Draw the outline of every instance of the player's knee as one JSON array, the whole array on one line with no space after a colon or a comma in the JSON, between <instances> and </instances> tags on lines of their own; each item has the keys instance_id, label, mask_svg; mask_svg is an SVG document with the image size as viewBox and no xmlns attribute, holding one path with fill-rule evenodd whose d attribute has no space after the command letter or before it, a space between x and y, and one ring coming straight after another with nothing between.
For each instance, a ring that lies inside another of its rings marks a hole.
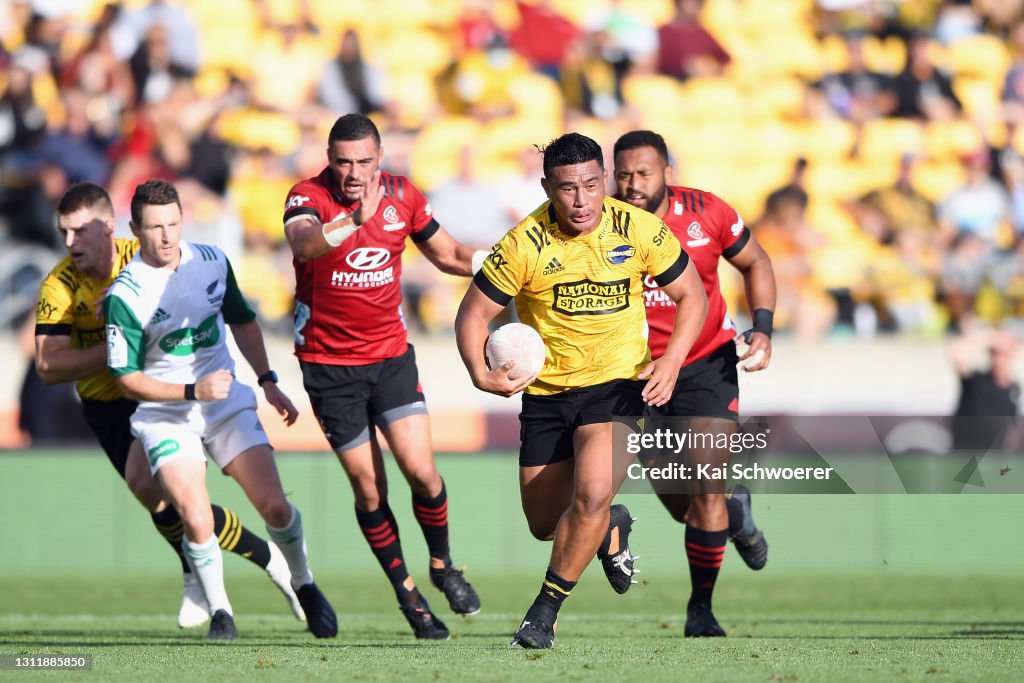
<instances>
[{"instance_id":1,"label":"player's knee","mask_svg":"<svg viewBox=\"0 0 1024 683\"><path fill-rule=\"evenodd\" d=\"M691 524L695 524L702 528L715 527L727 521L728 516L724 497L721 493L691 495L688 508L685 512L684 522Z\"/></svg>"},{"instance_id":2,"label":"player's knee","mask_svg":"<svg viewBox=\"0 0 1024 683\"><path fill-rule=\"evenodd\" d=\"M681 524L685 524L689 505L689 497L685 495L681 494L679 495L659 496L659 499L673 520Z\"/></svg>"},{"instance_id":3,"label":"player's knee","mask_svg":"<svg viewBox=\"0 0 1024 683\"><path fill-rule=\"evenodd\" d=\"M378 485L377 479L371 474L366 475L350 476L350 482L353 492L356 506L360 509L365 510L374 510L378 508L381 502L386 496Z\"/></svg>"},{"instance_id":4,"label":"player's knee","mask_svg":"<svg viewBox=\"0 0 1024 683\"><path fill-rule=\"evenodd\" d=\"M259 507L259 512L266 523L271 526L281 528L286 526L291 522L292 512L292 506L283 495L270 495L263 501Z\"/></svg>"},{"instance_id":5,"label":"player's knee","mask_svg":"<svg viewBox=\"0 0 1024 683\"><path fill-rule=\"evenodd\" d=\"M612 493L607 487L597 486L589 487L584 485L577 488L573 495L572 506L577 513L586 516L591 516L607 514L613 497Z\"/></svg>"},{"instance_id":6,"label":"player's knee","mask_svg":"<svg viewBox=\"0 0 1024 683\"><path fill-rule=\"evenodd\" d=\"M213 520L212 515L208 507L204 510L198 506L192 508L185 506L179 508L179 514L182 520L184 535L194 542L201 543L206 541L213 533Z\"/></svg>"},{"instance_id":7,"label":"player's knee","mask_svg":"<svg viewBox=\"0 0 1024 683\"><path fill-rule=\"evenodd\" d=\"M164 496L164 492L157 482L150 477L132 476L130 473L126 479L127 485L135 498L150 512L158 512L165 501Z\"/></svg>"},{"instance_id":8,"label":"player's knee","mask_svg":"<svg viewBox=\"0 0 1024 683\"><path fill-rule=\"evenodd\" d=\"M407 469L406 474L406 479L413 493L423 498L430 498L436 495L440 492L441 484L440 476L432 463L424 463L424 464Z\"/></svg>"},{"instance_id":9,"label":"player's knee","mask_svg":"<svg viewBox=\"0 0 1024 683\"><path fill-rule=\"evenodd\" d=\"M704 512L711 512L720 509L725 511L725 502L724 495L720 493L705 493L701 494L694 494L690 496L689 507L695 511Z\"/></svg>"},{"instance_id":10,"label":"player's knee","mask_svg":"<svg viewBox=\"0 0 1024 683\"><path fill-rule=\"evenodd\" d=\"M550 541L554 536L555 529L558 521L557 515L554 520L545 517L537 516L528 516L527 519L530 532L535 539L543 541Z\"/></svg>"}]
</instances>

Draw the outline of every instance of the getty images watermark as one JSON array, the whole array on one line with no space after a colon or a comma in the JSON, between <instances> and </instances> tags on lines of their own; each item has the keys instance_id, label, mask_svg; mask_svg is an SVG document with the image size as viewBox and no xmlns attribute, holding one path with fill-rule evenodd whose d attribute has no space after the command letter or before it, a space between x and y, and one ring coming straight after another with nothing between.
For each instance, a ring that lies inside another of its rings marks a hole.
<instances>
[{"instance_id":1,"label":"getty images watermark","mask_svg":"<svg viewBox=\"0 0 1024 683\"><path fill-rule=\"evenodd\" d=\"M615 477L623 479L622 493L688 494L721 492L737 484L766 493L1024 493L1024 458L1019 449L1024 440L1024 425L1020 418L948 418L913 416L804 416L750 418L739 421L708 417L694 418L618 417L613 426L613 462Z\"/></svg>"}]
</instances>

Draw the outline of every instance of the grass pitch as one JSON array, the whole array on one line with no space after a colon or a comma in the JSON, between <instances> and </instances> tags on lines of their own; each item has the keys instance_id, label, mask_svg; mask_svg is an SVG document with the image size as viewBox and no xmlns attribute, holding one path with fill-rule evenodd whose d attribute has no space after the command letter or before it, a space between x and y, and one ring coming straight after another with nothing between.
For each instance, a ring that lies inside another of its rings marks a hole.
<instances>
[{"instance_id":1,"label":"grass pitch","mask_svg":"<svg viewBox=\"0 0 1024 683\"><path fill-rule=\"evenodd\" d=\"M635 587L626 597L615 596L593 569L563 610L555 650L540 652L508 648L508 642L537 586L532 578L512 575L474 578L486 604L482 614L465 620L451 615L433 588L426 593L454 633L451 642L425 643L413 639L380 576L324 580L323 587L343 615L338 639L315 641L291 616L270 583L251 576L231 580L240 638L229 644L206 644L205 627L183 632L174 625L177 581L136 577L64 580L59 584L26 578L5 583L8 596L0 616L0 652L93 654L93 671L74 674L93 680L239 680L245 677L273 680L465 681L570 680L676 681L681 680L792 681L846 680L1017 681L1024 670L1024 592L1020 580L994 575L922 579L916 576L808 575L797 578L738 578L722 583L716 595L716 610L730 638L707 640L683 639L681 609L689 593L685 584L669 575ZM16 673L27 680L68 680L69 672Z\"/></svg>"},{"instance_id":2,"label":"grass pitch","mask_svg":"<svg viewBox=\"0 0 1024 683\"><path fill-rule=\"evenodd\" d=\"M711 640L682 639L683 613L689 589L682 551L682 528L667 519L651 496L620 497L640 518L632 541L645 580L623 597L613 594L595 563L564 606L554 651L534 652L508 648L508 642L538 588L549 547L530 539L518 508L514 461L504 457L440 459L451 497L453 553L481 594L485 610L469 620L451 615L439 593L427 584L425 550L400 481L392 481L392 504L398 516L407 559L433 607L454 633L450 642L425 643L414 640L352 519L350 498L339 468L328 456L283 456L280 462L284 484L304 513L314 572L341 617L339 638L317 642L292 617L272 584L248 563L228 555L225 572L241 638L231 643L206 644L204 628L182 632L174 623L181 588L172 556L99 455L3 455L0 464L0 654L93 654L91 672L0 672L0 680L355 680L478 681L556 680L667 681L690 680L797 681L842 680L1015 681L1024 673L1024 548L1018 536L1024 498L1011 496L755 496L755 510L771 544L769 565L762 573L749 572L730 548L715 594L715 612L731 637ZM229 505L256 531L259 521L232 483L212 473L208 479L215 499Z\"/></svg>"}]
</instances>

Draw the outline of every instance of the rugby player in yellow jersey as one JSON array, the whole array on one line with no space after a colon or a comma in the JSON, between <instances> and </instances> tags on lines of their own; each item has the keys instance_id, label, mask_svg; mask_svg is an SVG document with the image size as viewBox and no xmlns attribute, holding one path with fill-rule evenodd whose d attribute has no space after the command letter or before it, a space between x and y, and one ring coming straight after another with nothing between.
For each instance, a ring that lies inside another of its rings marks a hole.
<instances>
[{"instance_id":1,"label":"rugby player in yellow jersey","mask_svg":"<svg viewBox=\"0 0 1024 683\"><path fill-rule=\"evenodd\" d=\"M198 627L210 618L202 588L190 570L181 547L183 528L180 516L166 500L160 485L152 478L147 460L131 434L130 419L138 403L122 397L115 381L107 369L106 330L101 305L105 292L138 249L137 240L114 238L114 212L106 190L89 182L71 186L57 204L57 223L68 254L42 282L37 308L35 338L35 360L40 377L48 384L76 381L85 418L111 463L140 503L150 511L154 526L177 553L182 566L184 590L177 623L184 628ZM246 529L231 510L212 504L216 533L222 548L234 552L266 570L273 581L285 595L297 619L305 616L291 587L289 567L280 550Z\"/></svg>"},{"instance_id":2,"label":"rugby player in yellow jersey","mask_svg":"<svg viewBox=\"0 0 1024 683\"><path fill-rule=\"evenodd\" d=\"M605 196L607 177L599 144L581 134L570 133L555 139L544 150L542 185L549 199L503 237L492 251L463 300L455 323L459 351L476 387L507 397L525 389L521 416L520 483L523 508L532 533L541 540L554 540L550 563L539 594L511 643L528 648L552 648L557 611L596 552L612 553L622 539L609 506L626 473L613 469L612 418L640 415L645 404L660 406L670 400L681 364L704 324L708 300L695 269L673 233L653 214ZM539 376L510 381L511 364L488 370L483 355L490 321L514 298L520 320L538 331L546 343L547 357ZM643 278L649 274L677 305L675 324L664 355L652 363L645 333Z\"/></svg>"}]
</instances>

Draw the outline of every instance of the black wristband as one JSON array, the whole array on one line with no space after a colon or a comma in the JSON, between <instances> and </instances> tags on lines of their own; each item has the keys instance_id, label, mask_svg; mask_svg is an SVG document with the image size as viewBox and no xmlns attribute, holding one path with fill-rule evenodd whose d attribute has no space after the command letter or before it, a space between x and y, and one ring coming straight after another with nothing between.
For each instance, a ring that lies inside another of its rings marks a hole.
<instances>
[{"instance_id":1,"label":"black wristband","mask_svg":"<svg viewBox=\"0 0 1024 683\"><path fill-rule=\"evenodd\" d=\"M774 315L773 311L762 308L758 308L753 313L753 331L764 334L770 339L773 331L773 319Z\"/></svg>"},{"instance_id":2,"label":"black wristband","mask_svg":"<svg viewBox=\"0 0 1024 683\"><path fill-rule=\"evenodd\" d=\"M184 395L184 399L187 400L192 401L196 400L196 387L195 383L185 384Z\"/></svg>"}]
</instances>

